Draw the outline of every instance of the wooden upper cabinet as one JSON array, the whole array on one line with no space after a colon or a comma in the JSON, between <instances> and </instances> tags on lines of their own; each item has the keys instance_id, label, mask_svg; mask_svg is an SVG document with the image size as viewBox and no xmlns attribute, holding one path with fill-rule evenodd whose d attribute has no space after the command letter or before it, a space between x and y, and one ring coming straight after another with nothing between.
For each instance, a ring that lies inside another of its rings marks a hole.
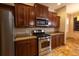
<instances>
[{"instance_id":1,"label":"wooden upper cabinet","mask_svg":"<svg viewBox=\"0 0 79 59\"><path fill-rule=\"evenodd\" d=\"M35 23L34 22L35 18L35 14L34 11L35 13L34 7L30 7L29 12L29 23L28 21L29 25L28 23L29 27L34 27Z\"/></svg>"},{"instance_id":2,"label":"wooden upper cabinet","mask_svg":"<svg viewBox=\"0 0 79 59\"><path fill-rule=\"evenodd\" d=\"M35 9L35 13L36 17L37 19L37 17L48 18L48 7L40 4L35 3L34 5Z\"/></svg>"},{"instance_id":3,"label":"wooden upper cabinet","mask_svg":"<svg viewBox=\"0 0 79 59\"><path fill-rule=\"evenodd\" d=\"M53 19L53 15L52 12L49 12L48 15L49 21L51 21L51 23Z\"/></svg>"},{"instance_id":4,"label":"wooden upper cabinet","mask_svg":"<svg viewBox=\"0 0 79 59\"><path fill-rule=\"evenodd\" d=\"M25 14L25 6L21 4L15 4L15 20L16 24L15 22L17 28L18 27L23 27L24 26L24 22L25 16L24 18Z\"/></svg>"},{"instance_id":5,"label":"wooden upper cabinet","mask_svg":"<svg viewBox=\"0 0 79 59\"><path fill-rule=\"evenodd\" d=\"M16 17L15 24L16 22L16 27L27 27L31 26L32 27L34 25L32 21L33 21L35 17L34 12L34 8L32 6L21 4L17 3L19 4L15 4L15 17L16 15L15 19Z\"/></svg>"},{"instance_id":6,"label":"wooden upper cabinet","mask_svg":"<svg viewBox=\"0 0 79 59\"><path fill-rule=\"evenodd\" d=\"M58 14L52 12L48 12L48 7L40 4L35 3L37 4L34 4L34 6L25 5L25 4L18 3L16 4L15 5L15 26L18 27L22 27L20 28L25 27L34 27L35 25L35 18L41 17L42 18L49 18L49 20L51 23L53 27L58 28L59 28L60 22L60 17L56 15Z\"/></svg>"},{"instance_id":7,"label":"wooden upper cabinet","mask_svg":"<svg viewBox=\"0 0 79 59\"><path fill-rule=\"evenodd\" d=\"M56 28L59 28L60 26L60 16L56 16L55 20Z\"/></svg>"},{"instance_id":8,"label":"wooden upper cabinet","mask_svg":"<svg viewBox=\"0 0 79 59\"><path fill-rule=\"evenodd\" d=\"M52 25L50 26L57 28L59 28L60 24L60 16L57 16L57 14L52 12L50 12L48 13L49 21L51 21Z\"/></svg>"}]
</instances>

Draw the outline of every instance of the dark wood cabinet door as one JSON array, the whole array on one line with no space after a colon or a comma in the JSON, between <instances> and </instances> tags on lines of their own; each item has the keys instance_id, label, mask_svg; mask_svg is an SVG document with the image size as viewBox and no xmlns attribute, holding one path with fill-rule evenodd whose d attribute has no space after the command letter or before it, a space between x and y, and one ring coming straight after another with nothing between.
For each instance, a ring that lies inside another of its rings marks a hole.
<instances>
[{"instance_id":1,"label":"dark wood cabinet door","mask_svg":"<svg viewBox=\"0 0 79 59\"><path fill-rule=\"evenodd\" d=\"M57 13L51 12L49 10L48 14L49 20L53 21L55 18L56 15L57 17Z\"/></svg>"},{"instance_id":2,"label":"dark wood cabinet door","mask_svg":"<svg viewBox=\"0 0 79 59\"><path fill-rule=\"evenodd\" d=\"M36 56L37 54L37 43L36 39L27 39L29 40L24 40L15 42L15 52L16 54L14 55L19 56Z\"/></svg>"},{"instance_id":3,"label":"dark wood cabinet door","mask_svg":"<svg viewBox=\"0 0 79 59\"><path fill-rule=\"evenodd\" d=\"M37 54L37 40L36 39L32 39L31 41L30 39L31 48L30 46L31 51L30 49L31 53L30 55L32 56L36 56Z\"/></svg>"},{"instance_id":4,"label":"dark wood cabinet door","mask_svg":"<svg viewBox=\"0 0 79 59\"><path fill-rule=\"evenodd\" d=\"M34 5L35 9L36 19L37 17L48 18L48 7L40 4L35 3Z\"/></svg>"},{"instance_id":5,"label":"dark wood cabinet door","mask_svg":"<svg viewBox=\"0 0 79 59\"><path fill-rule=\"evenodd\" d=\"M61 42L60 35L56 35L56 47L60 47L62 45Z\"/></svg>"},{"instance_id":6,"label":"dark wood cabinet door","mask_svg":"<svg viewBox=\"0 0 79 59\"><path fill-rule=\"evenodd\" d=\"M52 16L52 12L50 12L48 13L49 21L51 21L52 24L52 19L53 21Z\"/></svg>"},{"instance_id":7,"label":"dark wood cabinet door","mask_svg":"<svg viewBox=\"0 0 79 59\"><path fill-rule=\"evenodd\" d=\"M60 45L64 45L64 34L61 34L60 37Z\"/></svg>"},{"instance_id":8,"label":"dark wood cabinet door","mask_svg":"<svg viewBox=\"0 0 79 59\"><path fill-rule=\"evenodd\" d=\"M51 21L51 26L57 28L59 28L60 24L60 17L56 15L58 14L51 12L49 12L48 16L49 18L50 23Z\"/></svg>"},{"instance_id":9,"label":"dark wood cabinet door","mask_svg":"<svg viewBox=\"0 0 79 59\"><path fill-rule=\"evenodd\" d=\"M28 21L29 25L28 23L29 27L34 27L35 25L35 20L34 22L35 18L35 11L34 7L30 6L29 11L29 20Z\"/></svg>"},{"instance_id":10,"label":"dark wood cabinet door","mask_svg":"<svg viewBox=\"0 0 79 59\"><path fill-rule=\"evenodd\" d=\"M42 11L43 15L42 16L44 15L45 18L48 18L48 8L49 7L45 6L43 8L44 11Z\"/></svg>"},{"instance_id":11,"label":"dark wood cabinet door","mask_svg":"<svg viewBox=\"0 0 79 59\"><path fill-rule=\"evenodd\" d=\"M25 9L24 11L25 6L21 4L15 4L15 22L16 26L15 24L16 27L20 27L24 26L24 22L25 16L24 18L25 14Z\"/></svg>"},{"instance_id":12,"label":"dark wood cabinet door","mask_svg":"<svg viewBox=\"0 0 79 59\"><path fill-rule=\"evenodd\" d=\"M24 23L26 27L34 27L34 22L35 18L34 7L27 5L25 7L25 19Z\"/></svg>"},{"instance_id":13,"label":"dark wood cabinet door","mask_svg":"<svg viewBox=\"0 0 79 59\"><path fill-rule=\"evenodd\" d=\"M53 27L58 28L59 28L60 24L60 17L58 16L52 16L52 21Z\"/></svg>"},{"instance_id":14,"label":"dark wood cabinet door","mask_svg":"<svg viewBox=\"0 0 79 59\"><path fill-rule=\"evenodd\" d=\"M28 56L30 51L29 52L30 48L29 50L30 45L28 44L30 44L28 40L27 41L23 40L25 41L19 41L15 42L15 50L16 56Z\"/></svg>"},{"instance_id":15,"label":"dark wood cabinet door","mask_svg":"<svg viewBox=\"0 0 79 59\"><path fill-rule=\"evenodd\" d=\"M64 34L59 34L61 35L56 35L52 36L51 45L52 50L53 49L57 47L59 47L63 45L64 45Z\"/></svg>"},{"instance_id":16,"label":"dark wood cabinet door","mask_svg":"<svg viewBox=\"0 0 79 59\"><path fill-rule=\"evenodd\" d=\"M52 50L53 49L56 48L56 36L52 36L51 45Z\"/></svg>"},{"instance_id":17,"label":"dark wood cabinet door","mask_svg":"<svg viewBox=\"0 0 79 59\"><path fill-rule=\"evenodd\" d=\"M16 5L15 3L15 14L16 18L15 16L16 20L15 18L16 27L33 27L34 25L35 15L34 11L34 7L27 5L17 3Z\"/></svg>"},{"instance_id":18,"label":"dark wood cabinet door","mask_svg":"<svg viewBox=\"0 0 79 59\"><path fill-rule=\"evenodd\" d=\"M56 16L55 18L56 28L59 28L60 26L60 16Z\"/></svg>"},{"instance_id":19,"label":"dark wood cabinet door","mask_svg":"<svg viewBox=\"0 0 79 59\"><path fill-rule=\"evenodd\" d=\"M24 23L24 26L27 27L28 27L28 23L29 15L29 8L30 10L29 6L26 6L25 4L25 13L23 14L25 14L24 18L26 19L23 19Z\"/></svg>"}]
</instances>

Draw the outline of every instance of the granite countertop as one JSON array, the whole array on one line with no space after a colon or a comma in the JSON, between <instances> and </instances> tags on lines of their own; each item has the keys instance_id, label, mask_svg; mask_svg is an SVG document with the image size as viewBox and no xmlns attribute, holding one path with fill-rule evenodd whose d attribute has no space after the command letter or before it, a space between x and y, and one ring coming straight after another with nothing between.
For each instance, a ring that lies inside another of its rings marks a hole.
<instances>
[{"instance_id":1,"label":"granite countertop","mask_svg":"<svg viewBox=\"0 0 79 59\"><path fill-rule=\"evenodd\" d=\"M38 37L31 35L19 35L15 37L15 41L24 40L36 38L35 39ZM47 34L50 34L51 36L56 35L64 34L64 32L51 32Z\"/></svg>"},{"instance_id":2,"label":"granite countertop","mask_svg":"<svg viewBox=\"0 0 79 59\"><path fill-rule=\"evenodd\" d=\"M19 37L15 39L15 41L24 40L30 39L37 38L36 36L25 36L23 37Z\"/></svg>"},{"instance_id":3,"label":"granite countertop","mask_svg":"<svg viewBox=\"0 0 79 59\"><path fill-rule=\"evenodd\" d=\"M57 35L64 34L64 32L51 32L50 35Z\"/></svg>"}]
</instances>

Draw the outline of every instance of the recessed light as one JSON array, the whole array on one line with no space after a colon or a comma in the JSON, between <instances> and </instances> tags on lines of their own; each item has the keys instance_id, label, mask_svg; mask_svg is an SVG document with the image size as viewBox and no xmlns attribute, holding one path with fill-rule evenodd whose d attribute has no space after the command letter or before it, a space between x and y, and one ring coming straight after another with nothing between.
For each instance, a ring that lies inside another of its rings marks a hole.
<instances>
[{"instance_id":1,"label":"recessed light","mask_svg":"<svg viewBox=\"0 0 79 59\"><path fill-rule=\"evenodd\" d=\"M57 5L61 5L61 3L57 3Z\"/></svg>"}]
</instances>

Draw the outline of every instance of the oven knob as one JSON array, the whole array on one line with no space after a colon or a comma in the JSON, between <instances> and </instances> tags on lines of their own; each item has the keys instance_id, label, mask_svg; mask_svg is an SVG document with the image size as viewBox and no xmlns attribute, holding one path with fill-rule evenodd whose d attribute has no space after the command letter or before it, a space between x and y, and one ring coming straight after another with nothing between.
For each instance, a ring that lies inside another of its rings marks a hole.
<instances>
[{"instance_id":1,"label":"oven knob","mask_svg":"<svg viewBox=\"0 0 79 59\"><path fill-rule=\"evenodd\" d=\"M37 38L40 39L42 38Z\"/></svg>"}]
</instances>

